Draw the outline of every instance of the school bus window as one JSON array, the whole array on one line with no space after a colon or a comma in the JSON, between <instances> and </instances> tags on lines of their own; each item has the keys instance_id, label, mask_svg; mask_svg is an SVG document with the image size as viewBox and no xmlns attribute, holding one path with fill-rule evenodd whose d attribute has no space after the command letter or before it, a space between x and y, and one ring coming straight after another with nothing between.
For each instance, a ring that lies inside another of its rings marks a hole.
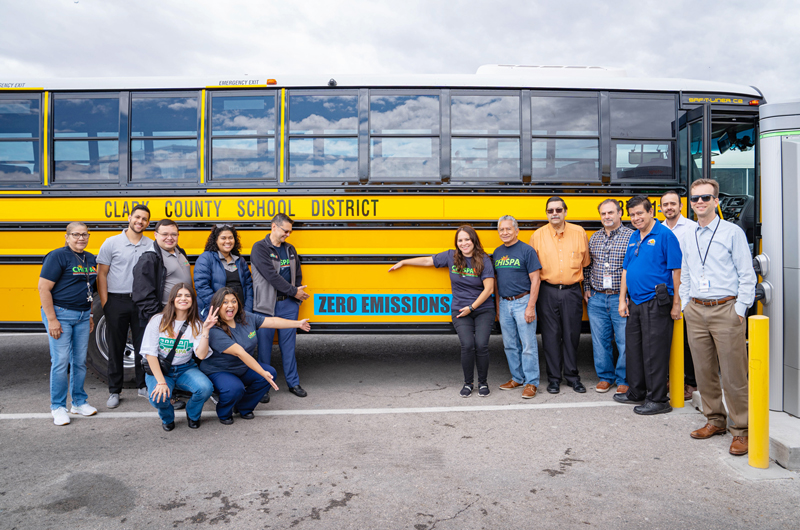
<instances>
[{"instance_id":1,"label":"school bus window","mask_svg":"<svg viewBox=\"0 0 800 530\"><path fill-rule=\"evenodd\" d=\"M247 96L234 96L212 95L211 106L211 179L216 180L276 180L276 155L275 150L276 114L275 93L269 95Z\"/></svg>"},{"instance_id":2,"label":"school bus window","mask_svg":"<svg viewBox=\"0 0 800 530\"><path fill-rule=\"evenodd\" d=\"M468 134L520 134L520 100L519 96L471 95L454 95L451 99L451 130L453 135Z\"/></svg>"},{"instance_id":3,"label":"school bus window","mask_svg":"<svg viewBox=\"0 0 800 530\"><path fill-rule=\"evenodd\" d=\"M358 130L358 111L357 96L301 95L289 95L289 133L294 134L319 135L329 134L356 135Z\"/></svg>"},{"instance_id":4,"label":"school bus window","mask_svg":"<svg viewBox=\"0 0 800 530\"><path fill-rule=\"evenodd\" d=\"M520 142L518 138L453 138L451 144L452 168L452 180L478 181L495 180L506 182L521 181L520 159L521 161Z\"/></svg>"},{"instance_id":5,"label":"school bus window","mask_svg":"<svg viewBox=\"0 0 800 530\"><path fill-rule=\"evenodd\" d=\"M268 96L242 97L212 96L211 121L212 134L216 136L262 136L275 134L276 120L275 95Z\"/></svg>"},{"instance_id":6,"label":"school bus window","mask_svg":"<svg viewBox=\"0 0 800 530\"><path fill-rule=\"evenodd\" d=\"M212 174L214 180L241 179L265 179L274 180L276 175L275 164L275 138L212 138Z\"/></svg>"},{"instance_id":7,"label":"school bus window","mask_svg":"<svg viewBox=\"0 0 800 530\"><path fill-rule=\"evenodd\" d=\"M598 136L599 127L598 100L597 96L591 97L532 96L531 101L531 127L533 136Z\"/></svg>"},{"instance_id":8,"label":"school bus window","mask_svg":"<svg viewBox=\"0 0 800 530\"><path fill-rule=\"evenodd\" d=\"M612 141L613 173L616 179L635 180L675 180L675 175L673 158L674 142L667 142L645 141L634 143L619 141Z\"/></svg>"},{"instance_id":9,"label":"school bus window","mask_svg":"<svg viewBox=\"0 0 800 530\"><path fill-rule=\"evenodd\" d=\"M119 98L113 98L56 98L53 104L53 123L54 133L53 156L54 164L53 183L96 180L117 181L119 177Z\"/></svg>"},{"instance_id":10,"label":"school bus window","mask_svg":"<svg viewBox=\"0 0 800 530\"><path fill-rule=\"evenodd\" d=\"M674 98L665 99L632 98L628 99L611 97L610 102L610 116L611 136L615 138L675 138L676 105Z\"/></svg>"},{"instance_id":11,"label":"school bus window","mask_svg":"<svg viewBox=\"0 0 800 530\"><path fill-rule=\"evenodd\" d=\"M334 179L344 182L358 181L358 143L357 138L290 138L289 143L289 180L295 179L312 180L330 180Z\"/></svg>"},{"instance_id":12,"label":"school bus window","mask_svg":"<svg viewBox=\"0 0 800 530\"><path fill-rule=\"evenodd\" d=\"M22 99L0 99L0 182L9 183L37 180L39 176L40 161L39 130L41 104L38 95L36 98Z\"/></svg>"},{"instance_id":13,"label":"school bus window","mask_svg":"<svg viewBox=\"0 0 800 530\"><path fill-rule=\"evenodd\" d=\"M198 171L198 147L197 143L198 123L198 98L181 96L167 97L150 97L133 94L131 102L131 180L196 180Z\"/></svg>"},{"instance_id":14,"label":"school bus window","mask_svg":"<svg viewBox=\"0 0 800 530\"><path fill-rule=\"evenodd\" d=\"M599 180L599 141L595 139L558 139L554 138L542 139L534 138L532 142L532 180L541 181L557 181L576 182L595 181Z\"/></svg>"},{"instance_id":15,"label":"school bus window","mask_svg":"<svg viewBox=\"0 0 800 530\"><path fill-rule=\"evenodd\" d=\"M370 134L382 134L386 135L399 134L418 134L439 135L440 111L439 97L430 95L380 95L370 95Z\"/></svg>"},{"instance_id":16,"label":"school bus window","mask_svg":"<svg viewBox=\"0 0 800 530\"><path fill-rule=\"evenodd\" d=\"M439 138L390 138L371 138L370 143L370 180L440 181L440 167L439 163L440 143Z\"/></svg>"}]
</instances>

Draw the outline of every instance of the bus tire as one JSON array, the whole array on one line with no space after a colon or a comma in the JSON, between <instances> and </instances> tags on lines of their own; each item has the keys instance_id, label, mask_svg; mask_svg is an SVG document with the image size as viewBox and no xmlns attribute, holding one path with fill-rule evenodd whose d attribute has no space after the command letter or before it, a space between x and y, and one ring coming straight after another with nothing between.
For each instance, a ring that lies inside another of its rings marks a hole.
<instances>
[{"instance_id":1,"label":"bus tire","mask_svg":"<svg viewBox=\"0 0 800 530\"><path fill-rule=\"evenodd\" d=\"M108 380L108 343L106 337L106 321L99 295L95 292L92 307L92 311L94 323L94 328L90 336L87 354L86 365L89 372L106 384ZM124 388L135 388L134 351L130 329L123 359L124 370L123 383Z\"/></svg>"}]
</instances>

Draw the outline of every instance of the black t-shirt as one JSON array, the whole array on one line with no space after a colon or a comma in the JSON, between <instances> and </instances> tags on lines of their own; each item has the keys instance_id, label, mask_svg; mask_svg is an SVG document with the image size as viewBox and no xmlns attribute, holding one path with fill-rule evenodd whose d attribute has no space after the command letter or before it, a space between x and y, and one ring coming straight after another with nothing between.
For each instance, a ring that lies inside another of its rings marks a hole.
<instances>
[{"instance_id":1,"label":"black t-shirt","mask_svg":"<svg viewBox=\"0 0 800 530\"><path fill-rule=\"evenodd\" d=\"M530 274L542 268L535 250L529 245L521 241L507 247L503 245L497 248L492 256L498 284L498 292L500 297L509 297L516 296L531 289Z\"/></svg>"},{"instance_id":2,"label":"black t-shirt","mask_svg":"<svg viewBox=\"0 0 800 530\"><path fill-rule=\"evenodd\" d=\"M230 328L232 336L228 336L221 327L215 326L210 329L209 336L209 346L214 352L200 363L200 370L206 374L221 372L229 372L241 377L249 369L239 357L223 352L235 344L239 345L252 356L256 358L258 342L256 335L256 331L262 324L265 318L249 312L245 312L247 324L237 322L235 328Z\"/></svg>"},{"instance_id":3,"label":"black t-shirt","mask_svg":"<svg viewBox=\"0 0 800 530\"><path fill-rule=\"evenodd\" d=\"M460 274L455 271L454 262L455 250L451 249L433 256L434 266L438 268L449 268L453 301L451 306L453 315L458 315L461 309L474 303L484 289L483 280L494 277L494 271L489 257L484 255L483 270L480 276L476 275L472 266L472 258L466 258L466 267ZM486 311L493 309L492 299L488 299L475 309L475 313Z\"/></svg>"},{"instance_id":4,"label":"black t-shirt","mask_svg":"<svg viewBox=\"0 0 800 530\"><path fill-rule=\"evenodd\" d=\"M226 287L233 289L237 294L242 304L244 304L245 300L243 289L240 278L238 270L230 271L226 269L225 271L226 277Z\"/></svg>"},{"instance_id":5,"label":"black t-shirt","mask_svg":"<svg viewBox=\"0 0 800 530\"><path fill-rule=\"evenodd\" d=\"M292 284L291 277L291 271L290 262L286 245L282 244L277 247L278 254L280 261L280 274L288 283Z\"/></svg>"},{"instance_id":6,"label":"black t-shirt","mask_svg":"<svg viewBox=\"0 0 800 530\"><path fill-rule=\"evenodd\" d=\"M90 289L94 289L97 273L95 256L87 251L76 253L67 246L52 251L45 256L40 275L44 279L56 282L51 292L54 305L71 310L86 311L91 309L91 304L88 299ZM87 288L87 280L90 286Z\"/></svg>"}]
</instances>

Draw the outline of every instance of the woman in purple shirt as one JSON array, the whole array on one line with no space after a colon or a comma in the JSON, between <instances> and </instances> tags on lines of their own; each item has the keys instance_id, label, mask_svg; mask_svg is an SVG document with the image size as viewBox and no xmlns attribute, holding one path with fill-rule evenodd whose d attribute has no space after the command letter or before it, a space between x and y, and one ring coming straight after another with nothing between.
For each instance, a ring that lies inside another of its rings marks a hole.
<instances>
[{"instance_id":1,"label":"woman in purple shirt","mask_svg":"<svg viewBox=\"0 0 800 530\"><path fill-rule=\"evenodd\" d=\"M496 313L494 305L489 299L494 291L494 272L491 260L484 250L474 228L468 225L463 225L458 228L455 238L455 248L435 255L402 260L389 269L390 273L406 265L430 267L447 267L449 271L453 296L451 310L452 320L461 344L461 357L465 383L460 392L461 397L470 397L474 388L474 369L477 364L479 396L484 397L490 394L488 383L489 352L488 345L490 334L495 321Z\"/></svg>"}]
</instances>

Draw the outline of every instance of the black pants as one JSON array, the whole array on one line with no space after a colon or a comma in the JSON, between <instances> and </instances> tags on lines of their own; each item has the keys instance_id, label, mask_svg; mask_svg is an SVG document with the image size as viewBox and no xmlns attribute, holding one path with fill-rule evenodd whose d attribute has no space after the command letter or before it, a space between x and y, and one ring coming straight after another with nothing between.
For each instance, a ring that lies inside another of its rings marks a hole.
<instances>
[{"instance_id":1,"label":"black pants","mask_svg":"<svg viewBox=\"0 0 800 530\"><path fill-rule=\"evenodd\" d=\"M629 389L627 395L630 399L638 401L644 400L659 403L667 403L667 382L669 371L669 360L674 324L670 314L672 304L659 306L656 298L638 305L629 300L629 315L626 326L626 364Z\"/></svg>"},{"instance_id":2,"label":"black pants","mask_svg":"<svg viewBox=\"0 0 800 530\"><path fill-rule=\"evenodd\" d=\"M577 354L580 338L583 310L583 299L580 284L576 284L560 289L556 286L542 281L537 302L537 317L542 338L548 381L561 383L562 374L568 383L573 384L580 381L577 365Z\"/></svg>"},{"instance_id":3,"label":"black pants","mask_svg":"<svg viewBox=\"0 0 800 530\"><path fill-rule=\"evenodd\" d=\"M135 377L137 388L145 388L145 374L141 366L138 352L146 325L142 325L139 317L138 310L129 295L109 293L107 301L103 309L106 323L106 335L108 346L108 381L110 393L120 393L122 389L124 373L123 359L127 341L129 327L130 327L136 349L135 361Z\"/></svg>"},{"instance_id":4,"label":"black pants","mask_svg":"<svg viewBox=\"0 0 800 530\"><path fill-rule=\"evenodd\" d=\"M496 312L493 307L491 310L483 311L465 316L460 318L452 317L453 323L461 344L461 360L465 383L473 384L474 378L474 368L477 364L478 384L487 384L489 361L489 340L492 327L495 321ZM491 299L485 302L491 304Z\"/></svg>"},{"instance_id":5,"label":"black pants","mask_svg":"<svg viewBox=\"0 0 800 530\"><path fill-rule=\"evenodd\" d=\"M684 334L684 362L685 384L696 388L698 386L695 375L694 365L688 340L688 332L686 326L686 320L683 318Z\"/></svg>"}]
</instances>

